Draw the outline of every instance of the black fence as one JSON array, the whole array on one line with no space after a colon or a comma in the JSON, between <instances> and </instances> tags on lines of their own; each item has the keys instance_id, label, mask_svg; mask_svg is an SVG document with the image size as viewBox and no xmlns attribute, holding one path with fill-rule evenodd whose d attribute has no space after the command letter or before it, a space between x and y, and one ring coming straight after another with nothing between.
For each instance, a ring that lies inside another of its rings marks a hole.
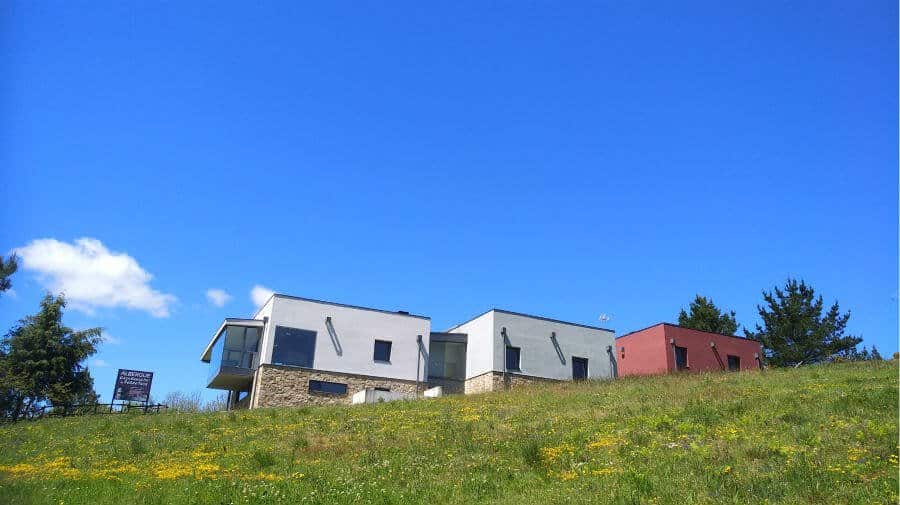
<instances>
[{"instance_id":1,"label":"black fence","mask_svg":"<svg viewBox=\"0 0 900 505\"><path fill-rule=\"evenodd\" d=\"M0 418L0 422L15 422L21 420L33 420L51 417L61 417L110 414L135 413L148 414L157 414L166 410L168 406L164 404L103 403L44 406L38 408L28 409L15 418L11 417Z\"/></svg>"}]
</instances>

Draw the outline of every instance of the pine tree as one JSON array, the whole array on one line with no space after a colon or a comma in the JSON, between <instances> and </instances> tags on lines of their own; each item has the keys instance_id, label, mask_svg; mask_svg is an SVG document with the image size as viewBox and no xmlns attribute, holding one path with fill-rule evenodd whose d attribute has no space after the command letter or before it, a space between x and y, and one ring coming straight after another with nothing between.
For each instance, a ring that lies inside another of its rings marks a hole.
<instances>
[{"instance_id":1,"label":"pine tree","mask_svg":"<svg viewBox=\"0 0 900 505\"><path fill-rule=\"evenodd\" d=\"M725 313L715 306L712 299L697 295L689 307L689 313L682 309L678 317L678 325L684 327L704 331L728 335L733 335L737 332L738 326L735 317L735 312Z\"/></svg>"},{"instance_id":2,"label":"pine tree","mask_svg":"<svg viewBox=\"0 0 900 505\"><path fill-rule=\"evenodd\" d=\"M91 396L93 392L93 380L83 362L97 351L96 347L100 341L101 329L97 328L75 331L63 325L62 318L66 303L63 296L54 297L48 294L42 299L40 311L35 315L24 318L0 341L0 410L5 417L18 418L22 413L36 410L41 404L64 405Z\"/></svg>"},{"instance_id":3,"label":"pine tree","mask_svg":"<svg viewBox=\"0 0 900 505\"><path fill-rule=\"evenodd\" d=\"M16 255L11 255L8 259L4 260L2 256L0 256L0 293L9 290L11 286L11 282L10 277L17 271L18 265L18 259Z\"/></svg>"},{"instance_id":4,"label":"pine tree","mask_svg":"<svg viewBox=\"0 0 900 505\"><path fill-rule=\"evenodd\" d=\"M746 337L758 340L763 344L768 362L773 365L780 366L802 363L814 363L853 353L862 339L858 337L843 334L850 316L849 312L841 314L837 300L825 314L822 296L816 296L814 289L801 280L788 279L784 288L775 287L773 292L762 292L766 306L757 306L763 325L757 324L755 333L744 329ZM868 350L862 350L868 356Z\"/></svg>"}]
</instances>

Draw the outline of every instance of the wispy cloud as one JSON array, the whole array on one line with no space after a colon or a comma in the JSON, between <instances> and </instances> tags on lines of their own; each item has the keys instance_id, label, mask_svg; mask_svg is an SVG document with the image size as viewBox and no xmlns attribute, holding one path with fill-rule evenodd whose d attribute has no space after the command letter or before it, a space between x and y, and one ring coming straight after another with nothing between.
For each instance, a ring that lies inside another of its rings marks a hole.
<instances>
[{"instance_id":1,"label":"wispy cloud","mask_svg":"<svg viewBox=\"0 0 900 505\"><path fill-rule=\"evenodd\" d=\"M92 315L97 308L111 308L122 307L145 311L155 317L169 317L171 305L177 301L175 296L158 291L149 286L152 276L140 266L134 258L125 253L109 251L100 240L90 238L81 238L72 243L61 242L55 239L38 239L13 251L20 256L22 269L37 272L39 281L52 292L65 294L72 308Z\"/></svg>"},{"instance_id":2,"label":"wispy cloud","mask_svg":"<svg viewBox=\"0 0 900 505\"><path fill-rule=\"evenodd\" d=\"M222 307L233 298L225 291L221 289L210 288L206 291L206 295L208 302L217 307Z\"/></svg>"},{"instance_id":3,"label":"wispy cloud","mask_svg":"<svg viewBox=\"0 0 900 505\"><path fill-rule=\"evenodd\" d=\"M273 290L267 287L258 284L254 285L250 292L251 299L256 307L260 307L274 294Z\"/></svg>"},{"instance_id":4,"label":"wispy cloud","mask_svg":"<svg viewBox=\"0 0 900 505\"><path fill-rule=\"evenodd\" d=\"M98 368L103 368L111 366L108 363L102 359L96 358L98 359L93 359L89 360L89 367Z\"/></svg>"}]
</instances>

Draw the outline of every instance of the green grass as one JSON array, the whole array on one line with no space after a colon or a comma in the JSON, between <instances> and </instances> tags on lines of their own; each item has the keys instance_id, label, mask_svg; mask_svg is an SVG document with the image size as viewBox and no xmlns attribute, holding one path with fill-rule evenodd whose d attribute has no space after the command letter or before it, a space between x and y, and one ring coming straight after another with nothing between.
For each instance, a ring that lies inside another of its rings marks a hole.
<instances>
[{"instance_id":1,"label":"green grass","mask_svg":"<svg viewBox=\"0 0 900 505\"><path fill-rule=\"evenodd\" d=\"M366 406L260 410L226 413L115 415L48 420L0 426L0 503L160 503L420 503L424 504L489 502L502 504L569 503L896 503L898 484L898 368L896 362L845 364L763 372L622 379L618 381L540 386L502 393Z\"/></svg>"}]
</instances>

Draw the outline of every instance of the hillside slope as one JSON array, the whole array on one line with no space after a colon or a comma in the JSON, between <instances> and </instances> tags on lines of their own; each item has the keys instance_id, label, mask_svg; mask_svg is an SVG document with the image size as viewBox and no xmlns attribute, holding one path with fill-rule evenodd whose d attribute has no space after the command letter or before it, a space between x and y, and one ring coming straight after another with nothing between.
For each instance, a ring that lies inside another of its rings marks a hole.
<instances>
[{"instance_id":1,"label":"hillside slope","mask_svg":"<svg viewBox=\"0 0 900 505\"><path fill-rule=\"evenodd\" d=\"M492 394L368 406L262 410L204 414L123 415L46 420L0 427L0 503L461 503L728 503L773 502L808 503L896 503L898 482L898 370L896 361L878 364L845 364L761 372L625 379L609 382L553 385Z\"/></svg>"}]
</instances>

